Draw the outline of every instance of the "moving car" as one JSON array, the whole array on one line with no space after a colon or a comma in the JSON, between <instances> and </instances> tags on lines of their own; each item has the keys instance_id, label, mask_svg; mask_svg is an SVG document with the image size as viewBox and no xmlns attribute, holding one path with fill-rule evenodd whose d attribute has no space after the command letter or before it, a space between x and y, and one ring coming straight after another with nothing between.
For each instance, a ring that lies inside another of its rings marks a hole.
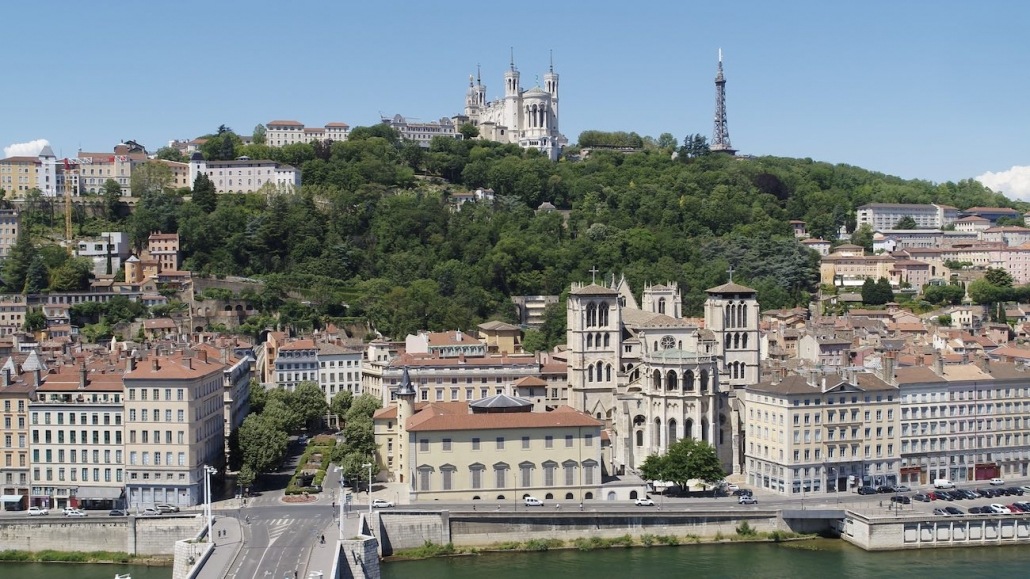
<instances>
[{"instance_id":1,"label":"moving car","mask_svg":"<svg viewBox=\"0 0 1030 579\"><path fill-rule=\"evenodd\" d=\"M647 497L645 498L641 498L635 499L635 506L654 506L654 502L651 498Z\"/></svg>"},{"instance_id":2,"label":"moving car","mask_svg":"<svg viewBox=\"0 0 1030 579\"><path fill-rule=\"evenodd\" d=\"M109 516L128 516L128 511L127 511L123 509L113 509L109 512Z\"/></svg>"},{"instance_id":3,"label":"moving car","mask_svg":"<svg viewBox=\"0 0 1030 579\"><path fill-rule=\"evenodd\" d=\"M955 483L947 479L935 479L933 483L934 488L939 489L950 489L955 488Z\"/></svg>"},{"instance_id":4,"label":"moving car","mask_svg":"<svg viewBox=\"0 0 1030 579\"><path fill-rule=\"evenodd\" d=\"M858 489L857 492L860 495L868 495L877 494L877 490L875 487L867 486L863 486Z\"/></svg>"},{"instance_id":5,"label":"moving car","mask_svg":"<svg viewBox=\"0 0 1030 579\"><path fill-rule=\"evenodd\" d=\"M89 516L85 512L79 509L74 508L72 509L65 509L65 517L84 517Z\"/></svg>"},{"instance_id":6,"label":"moving car","mask_svg":"<svg viewBox=\"0 0 1030 579\"><path fill-rule=\"evenodd\" d=\"M544 503L540 499L530 496L524 497L524 506L538 506L543 507Z\"/></svg>"},{"instance_id":7,"label":"moving car","mask_svg":"<svg viewBox=\"0 0 1030 579\"><path fill-rule=\"evenodd\" d=\"M920 493L916 494L911 497L915 500L922 502L931 502L931 498L926 494Z\"/></svg>"},{"instance_id":8,"label":"moving car","mask_svg":"<svg viewBox=\"0 0 1030 579\"><path fill-rule=\"evenodd\" d=\"M383 499L374 499L372 502L372 507L377 508L387 508L394 507L394 503Z\"/></svg>"},{"instance_id":9,"label":"moving car","mask_svg":"<svg viewBox=\"0 0 1030 579\"><path fill-rule=\"evenodd\" d=\"M897 485L893 487L894 492L908 492L912 489L907 485L901 484L903 485Z\"/></svg>"},{"instance_id":10,"label":"moving car","mask_svg":"<svg viewBox=\"0 0 1030 579\"><path fill-rule=\"evenodd\" d=\"M754 496L750 495L740 496L738 499L738 504L757 504L758 500Z\"/></svg>"},{"instance_id":11,"label":"moving car","mask_svg":"<svg viewBox=\"0 0 1030 579\"><path fill-rule=\"evenodd\" d=\"M180 510L178 506L166 504L159 504L155 506L162 514L175 512L179 512Z\"/></svg>"},{"instance_id":12,"label":"moving car","mask_svg":"<svg viewBox=\"0 0 1030 579\"><path fill-rule=\"evenodd\" d=\"M751 489L741 488L732 492L732 496L752 496L753 492Z\"/></svg>"},{"instance_id":13,"label":"moving car","mask_svg":"<svg viewBox=\"0 0 1030 579\"><path fill-rule=\"evenodd\" d=\"M28 510L28 516L41 516L49 514L49 510L45 507L31 506Z\"/></svg>"},{"instance_id":14,"label":"moving car","mask_svg":"<svg viewBox=\"0 0 1030 579\"><path fill-rule=\"evenodd\" d=\"M1004 479L998 478L994 478L990 479L989 484L993 486L1000 486L1005 484L1005 483Z\"/></svg>"},{"instance_id":15,"label":"moving car","mask_svg":"<svg viewBox=\"0 0 1030 579\"><path fill-rule=\"evenodd\" d=\"M727 492L732 492L740 490L738 485L734 483L729 483L725 485L725 490L726 488Z\"/></svg>"},{"instance_id":16,"label":"moving car","mask_svg":"<svg viewBox=\"0 0 1030 579\"><path fill-rule=\"evenodd\" d=\"M142 516L158 516L162 513L159 509L151 507L146 507L142 513Z\"/></svg>"}]
</instances>

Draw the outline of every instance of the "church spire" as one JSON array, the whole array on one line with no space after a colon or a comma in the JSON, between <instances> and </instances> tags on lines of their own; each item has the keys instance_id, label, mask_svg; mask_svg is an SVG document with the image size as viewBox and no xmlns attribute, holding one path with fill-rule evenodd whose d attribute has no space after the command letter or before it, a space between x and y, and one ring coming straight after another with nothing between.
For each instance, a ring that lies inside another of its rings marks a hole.
<instances>
[{"instance_id":1,"label":"church spire","mask_svg":"<svg viewBox=\"0 0 1030 579\"><path fill-rule=\"evenodd\" d=\"M553 49L549 49L549 72L553 73L554 72L553 63Z\"/></svg>"},{"instance_id":2,"label":"church spire","mask_svg":"<svg viewBox=\"0 0 1030 579\"><path fill-rule=\"evenodd\" d=\"M514 58L514 51L513 47L510 47L510 69L511 71L515 71Z\"/></svg>"}]
</instances>

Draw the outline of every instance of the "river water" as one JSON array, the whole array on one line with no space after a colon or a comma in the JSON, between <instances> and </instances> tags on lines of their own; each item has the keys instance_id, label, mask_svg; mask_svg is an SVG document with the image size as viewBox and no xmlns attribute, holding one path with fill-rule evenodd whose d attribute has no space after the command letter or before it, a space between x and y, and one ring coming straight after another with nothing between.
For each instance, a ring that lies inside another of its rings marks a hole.
<instances>
[{"instance_id":1,"label":"river water","mask_svg":"<svg viewBox=\"0 0 1030 579\"><path fill-rule=\"evenodd\" d=\"M628 577L658 579L677 577L774 578L863 579L873 577L931 577L938 579L981 577L1026 577L1030 546L963 548L868 553L838 540L820 539L809 541L774 544L741 544L695 545L587 551L553 551L537 553L497 554L406 562L390 562L383 565L383 579L524 579L624 579Z\"/></svg>"},{"instance_id":2,"label":"river water","mask_svg":"<svg viewBox=\"0 0 1030 579\"><path fill-rule=\"evenodd\" d=\"M170 579L172 575L172 566L152 567L133 565L97 564L22 563L0 562L0 579L112 579L117 574L131 574L132 579Z\"/></svg>"}]
</instances>

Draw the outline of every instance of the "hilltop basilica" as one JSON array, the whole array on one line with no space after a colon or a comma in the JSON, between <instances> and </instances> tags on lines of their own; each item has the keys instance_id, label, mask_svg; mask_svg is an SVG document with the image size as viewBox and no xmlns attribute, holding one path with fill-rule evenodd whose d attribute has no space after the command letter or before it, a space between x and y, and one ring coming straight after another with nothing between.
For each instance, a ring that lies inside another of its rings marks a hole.
<instances>
[{"instance_id":1,"label":"hilltop basilica","mask_svg":"<svg viewBox=\"0 0 1030 579\"><path fill-rule=\"evenodd\" d=\"M537 148L553 161L558 159L562 149L569 142L559 131L558 91L559 75L555 73L552 64L543 76L544 87L536 86L525 91L520 85L520 73L512 60L509 70L504 75L505 88L503 98L487 101L486 88L478 74L473 78L470 74L463 115L452 117L456 128L465 123L471 123L479 129L481 138L497 142L516 144L523 148Z\"/></svg>"},{"instance_id":2,"label":"hilltop basilica","mask_svg":"<svg viewBox=\"0 0 1030 579\"><path fill-rule=\"evenodd\" d=\"M708 290L703 322L681 318L682 297L676 283L645 286L639 306L624 278L609 284L574 284L567 302L567 326L569 405L604 422L611 439L610 455L606 458L615 473L639 468L648 455L665 452L669 445L684 437L705 440L715 446L726 472L738 474L742 472L743 453L736 392L759 381L759 307L756 290L730 282Z\"/></svg>"}]
</instances>

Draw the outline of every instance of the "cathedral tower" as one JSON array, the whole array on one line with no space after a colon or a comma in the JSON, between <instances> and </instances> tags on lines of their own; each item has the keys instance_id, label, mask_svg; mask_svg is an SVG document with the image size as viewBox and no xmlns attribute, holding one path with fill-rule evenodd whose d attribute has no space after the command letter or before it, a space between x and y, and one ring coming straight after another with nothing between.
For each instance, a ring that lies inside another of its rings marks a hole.
<instances>
[{"instance_id":1,"label":"cathedral tower","mask_svg":"<svg viewBox=\"0 0 1030 579\"><path fill-rule=\"evenodd\" d=\"M620 366L620 334L622 326L618 291L594 283L588 284L574 284L569 294L567 305L568 378L570 387L569 405L601 420L606 420L612 401L612 394L617 385Z\"/></svg>"},{"instance_id":2,"label":"cathedral tower","mask_svg":"<svg viewBox=\"0 0 1030 579\"><path fill-rule=\"evenodd\" d=\"M544 76L545 89L551 96L551 110L555 119L555 126L557 126L556 120L558 116L558 97L559 75L554 72L553 61L553 54L550 59L549 70Z\"/></svg>"}]
</instances>

